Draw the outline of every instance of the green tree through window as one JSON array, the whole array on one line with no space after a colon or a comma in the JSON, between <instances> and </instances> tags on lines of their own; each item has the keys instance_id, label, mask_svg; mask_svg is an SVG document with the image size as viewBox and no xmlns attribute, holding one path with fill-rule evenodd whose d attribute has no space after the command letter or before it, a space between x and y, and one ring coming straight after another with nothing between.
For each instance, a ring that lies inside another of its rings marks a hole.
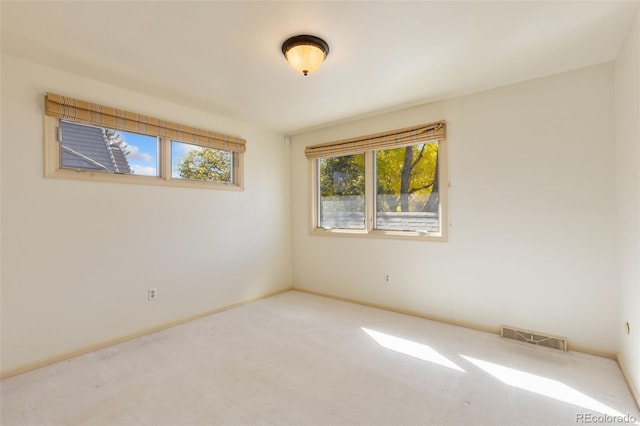
<instances>
[{"instance_id":1,"label":"green tree through window","mask_svg":"<svg viewBox=\"0 0 640 426\"><path fill-rule=\"evenodd\" d=\"M327 158L319 160L320 197L319 202L320 226L324 228L364 229L365 223L365 177L364 154L351 155Z\"/></svg>"},{"instance_id":2,"label":"green tree through window","mask_svg":"<svg viewBox=\"0 0 640 426\"><path fill-rule=\"evenodd\" d=\"M318 160L318 227L326 229L352 229L363 230L367 229L366 211L371 208L376 212L370 216L372 221L369 229L391 231L415 231L423 233L440 233L439 152L440 144L435 142L416 144L404 147L386 149L359 154L322 158ZM371 178L375 200L368 200L365 182ZM374 163L370 169L365 167L367 160Z\"/></svg>"},{"instance_id":3,"label":"green tree through window","mask_svg":"<svg viewBox=\"0 0 640 426\"><path fill-rule=\"evenodd\" d=\"M201 180L219 182L231 182L232 170L232 152L211 148L199 147L190 149L185 153L178 157L176 165L174 169L174 177L179 177L184 179ZM179 144L183 146L188 144Z\"/></svg>"},{"instance_id":4,"label":"green tree through window","mask_svg":"<svg viewBox=\"0 0 640 426\"><path fill-rule=\"evenodd\" d=\"M438 212L438 143L422 144L387 150L376 151L376 181L377 205L378 211L388 212L392 211L403 212L421 211Z\"/></svg>"}]
</instances>

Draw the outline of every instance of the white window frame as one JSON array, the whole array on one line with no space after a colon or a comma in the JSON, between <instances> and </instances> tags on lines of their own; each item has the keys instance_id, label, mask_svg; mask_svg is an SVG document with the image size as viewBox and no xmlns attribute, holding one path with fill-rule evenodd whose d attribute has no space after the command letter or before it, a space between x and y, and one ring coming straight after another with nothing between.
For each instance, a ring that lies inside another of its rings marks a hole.
<instances>
[{"instance_id":1,"label":"white window frame","mask_svg":"<svg viewBox=\"0 0 640 426\"><path fill-rule=\"evenodd\" d=\"M188 188L211 189L239 191L244 190L244 152L232 152L232 182L219 182L171 177L171 141L182 142L178 139L158 137L159 176L150 176L131 174L121 174L81 169L62 168L60 162L60 152L59 129L61 119L45 115L44 130L44 177L49 178L131 184L153 185ZM190 142L183 142L192 145L202 146L206 148L219 149Z\"/></svg>"},{"instance_id":2,"label":"white window frame","mask_svg":"<svg viewBox=\"0 0 640 426\"><path fill-rule=\"evenodd\" d=\"M447 140L438 140L438 178L440 183L439 190L439 212L440 232L402 231L375 229L376 202L375 179L375 150L368 150L355 153L364 154L365 170L365 229L352 229L324 228L320 227L320 216L319 212L320 202L320 184L318 163L321 159L310 159L310 175L309 180L311 184L310 193L310 234L318 236L340 236L368 238L386 238L444 242L448 241L448 191L450 184L448 179L447 158Z\"/></svg>"}]
</instances>

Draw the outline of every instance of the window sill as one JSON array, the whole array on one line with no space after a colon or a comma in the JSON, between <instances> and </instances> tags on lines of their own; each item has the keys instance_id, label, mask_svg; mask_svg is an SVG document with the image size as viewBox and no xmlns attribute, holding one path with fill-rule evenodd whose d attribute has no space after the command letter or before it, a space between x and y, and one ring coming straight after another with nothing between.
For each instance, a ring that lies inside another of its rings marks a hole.
<instances>
[{"instance_id":1,"label":"window sill","mask_svg":"<svg viewBox=\"0 0 640 426\"><path fill-rule=\"evenodd\" d=\"M164 179L160 177L137 175L117 174L82 170L66 169L58 169L51 171L45 171L45 178L65 179L69 180L129 184L163 186L188 188L243 191L244 187L236 184L182 179Z\"/></svg>"},{"instance_id":2,"label":"window sill","mask_svg":"<svg viewBox=\"0 0 640 426\"><path fill-rule=\"evenodd\" d=\"M442 233L438 234L433 233L429 234L424 232L406 231L374 230L369 231L365 230L341 229L334 229L314 228L310 230L310 234L315 236L338 237L352 237L365 238L388 239L396 239L420 241L447 242L447 235Z\"/></svg>"}]
</instances>

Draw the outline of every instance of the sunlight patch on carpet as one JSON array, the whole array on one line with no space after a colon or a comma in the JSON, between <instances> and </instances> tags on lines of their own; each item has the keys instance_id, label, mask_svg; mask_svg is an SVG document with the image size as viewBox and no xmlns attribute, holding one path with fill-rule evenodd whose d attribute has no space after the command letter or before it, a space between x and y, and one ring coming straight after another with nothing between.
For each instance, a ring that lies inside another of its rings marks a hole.
<instances>
[{"instance_id":1,"label":"sunlight patch on carpet","mask_svg":"<svg viewBox=\"0 0 640 426\"><path fill-rule=\"evenodd\" d=\"M505 384L583 408L616 417L624 417L625 415L589 396L559 381L537 375L486 361L480 360L469 356L461 355L461 357L483 370Z\"/></svg>"},{"instance_id":2,"label":"sunlight patch on carpet","mask_svg":"<svg viewBox=\"0 0 640 426\"><path fill-rule=\"evenodd\" d=\"M362 327L362 330L381 346L385 348L411 356L422 360L431 362L457 371L464 372L464 370L432 348L427 345L372 330Z\"/></svg>"}]
</instances>

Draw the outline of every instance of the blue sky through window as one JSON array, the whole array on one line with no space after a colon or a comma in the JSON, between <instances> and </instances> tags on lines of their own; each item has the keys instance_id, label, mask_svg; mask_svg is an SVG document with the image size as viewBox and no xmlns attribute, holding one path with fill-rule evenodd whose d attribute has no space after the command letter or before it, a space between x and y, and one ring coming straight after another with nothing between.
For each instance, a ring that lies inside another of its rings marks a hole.
<instances>
[{"instance_id":1,"label":"blue sky through window","mask_svg":"<svg viewBox=\"0 0 640 426\"><path fill-rule=\"evenodd\" d=\"M158 139L155 137L121 131L119 131L122 140L124 140L128 147L125 149L130 153L126 156L134 174L152 176L159 176L158 157Z\"/></svg>"},{"instance_id":2,"label":"blue sky through window","mask_svg":"<svg viewBox=\"0 0 640 426\"><path fill-rule=\"evenodd\" d=\"M123 131L119 130L120 138L126 143L127 147L124 151L128 151L127 158L130 166L134 174L150 176L159 176L159 168L158 159L159 143L158 138L150 136ZM175 141L171 141L171 156L172 178L179 178L178 166L186 154L193 150L202 150L203 147L196 145Z\"/></svg>"}]
</instances>

